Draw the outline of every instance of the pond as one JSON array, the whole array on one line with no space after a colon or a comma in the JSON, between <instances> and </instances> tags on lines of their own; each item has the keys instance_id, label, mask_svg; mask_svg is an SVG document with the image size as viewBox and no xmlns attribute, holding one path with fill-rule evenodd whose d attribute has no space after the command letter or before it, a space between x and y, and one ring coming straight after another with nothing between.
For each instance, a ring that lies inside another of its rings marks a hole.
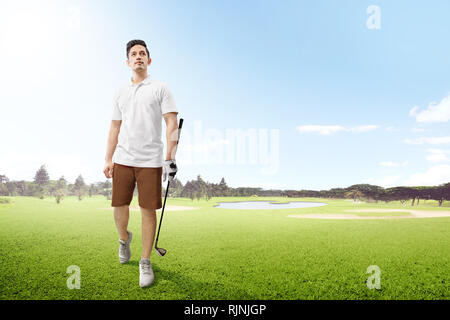
<instances>
[{"instance_id":1,"label":"pond","mask_svg":"<svg viewBox=\"0 0 450 320\"><path fill-rule=\"evenodd\" d=\"M301 208L318 207L328 205L325 203L315 202L311 202L295 201L287 203L272 203L269 201L243 201L241 202L220 202L219 205L215 206L216 208L231 209L282 209Z\"/></svg>"}]
</instances>

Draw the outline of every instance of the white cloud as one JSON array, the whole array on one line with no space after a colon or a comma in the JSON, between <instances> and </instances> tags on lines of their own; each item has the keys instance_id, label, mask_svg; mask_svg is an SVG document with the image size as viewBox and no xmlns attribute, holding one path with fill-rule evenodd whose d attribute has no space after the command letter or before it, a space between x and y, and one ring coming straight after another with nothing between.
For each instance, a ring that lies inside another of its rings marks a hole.
<instances>
[{"instance_id":1,"label":"white cloud","mask_svg":"<svg viewBox=\"0 0 450 320\"><path fill-rule=\"evenodd\" d=\"M429 154L431 155L427 155L426 159L431 162L443 162L450 161L450 157L449 159L445 154Z\"/></svg>"},{"instance_id":2,"label":"white cloud","mask_svg":"<svg viewBox=\"0 0 450 320\"><path fill-rule=\"evenodd\" d=\"M387 130L385 131L391 132L395 132L400 131L400 129L396 127L392 126L389 126L385 128Z\"/></svg>"},{"instance_id":3,"label":"white cloud","mask_svg":"<svg viewBox=\"0 0 450 320\"><path fill-rule=\"evenodd\" d=\"M446 136L448 137L422 137L414 139L411 139L407 138L402 141L408 144L425 144L423 143L436 145L439 144L446 144L450 143L450 136Z\"/></svg>"},{"instance_id":4,"label":"white cloud","mask_svg":"<svg viewBox=\"0 0 450 320\"><path fill-rule=\"evenodd\" d=\"M450 95L441 100L439 103L434 102L430 102L426 110L420 111L418 106L415 106L410 110L409 115L416 118L416 121L422 123L444 122L448 122L450 119Z\"/></svg>"},{"instance_id":5,"label":"white cloud","mask_svg":"<svg viewBox=\"0 0 450 320\"><path fill-rule=\"evenodd\" d=\"M430 153L426 157L427 160L431 162L450 162L450 157L447 156L447 154L450 154L450 151L443 150L439 149L428 149L427 151Z\"/></svg>"},{"instance_id":6,"label":"white cloud","mask_svg":"<svg viewBox=\"0 0 450 320\"><path fill-rule=\"evenodd\" d=\"M434 148L426 150L431 153L450 153L450 151L448 151L440 149L435 149Z\"/></svg>"},{"instance_id":7,"label":"white cloud","mask_svg":"<svg viewBox=\"0 0 450 320\"><path fill-rule=\"evenodd\" d=\"M364 125L353 127L348 128L338 125L303 125L296 128L300 133L316 133L322 135L331 135L341 131L354 133L358 133L370 131L380 127L377 125Z\"/></svg>"},{"instance_id":8,"label":"white cloud","mask_svg":"<svg viewBox=\"0 0 450 320\"><path fill-rule=\"evenodd\" d=\"M335 133L340 131L344 131L345 129L344 127L337 125L330 125L326 126L316 125L303 125L305 126L301 126L297 127L297 130L302 133L317 133L321 135L331 135Z\"/></svg>"},{"instance_id":9,"label":"white cloud","mask_svg":"<svg viewBox=\"0 0 450 320\"><path fill-rule=\"evenodd\" d=\"M377 125L361 125L363 126L359 126L347 129L347 131L358 133L361 132L366 132L379 128L379 126Z\"/></svg>"},{"instance_id":10,"label":"white cloud","mask_svg":"<svg viewBox=\"0 0 450 320\"><path fill-rule=\"evenodd\" d=\"M415 106L410 110L409 115L410 116L415 117L418 113L419 106Z\"/></svg>"},{"instance_id":11,"label":"white cloud","mask_svg":"<svg viewBox=\"0 0 450 320\"><path fill-rule=\"evenodd\" d=\"M403 185L410 186L432 186L439 185L445 183L450 182L450 165L437 165L429 168L426 172L422 173L418 173L412 174L409 178L404 181Z\"/></svg>"},{"instance_id":12,"label":"white cloud","mask_svg":"<svg viewBox=\"0 0 450 320\"><path fill-rule=\"evenodd\" d=\"M387 161L383 161L379 163L380 166L389 167L404 167L408 165L408 161L400 162L402 163L398 162Z\"/></svg>"}]
</instances>

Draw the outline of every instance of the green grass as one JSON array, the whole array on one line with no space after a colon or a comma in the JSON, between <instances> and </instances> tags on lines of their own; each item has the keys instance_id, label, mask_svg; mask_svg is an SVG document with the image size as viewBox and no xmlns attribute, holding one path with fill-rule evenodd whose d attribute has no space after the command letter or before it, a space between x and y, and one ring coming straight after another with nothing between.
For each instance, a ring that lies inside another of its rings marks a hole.
<instances>
[{"instance_id":1,"label":"green grass","mask_svg":"<svg viewBox=\"0 0 450 320\"><path fill-rule=\"evenodd\" d=\"M286 218L288 215L306 213L345 213L346 209L373 208L444 210L450 211L449 207L438 207L436 202L428 201L412 208L409 203L358 203L343 200L306 198L288 199L279 197L259 198L214 198L210 200L168 199L167 205L195 206L200 209L189 211L165 211L159 244L168 250L166 257L159 257L153 252L151 258L155 275L155 283L151 288L141 289L138 285L138 263L141 252L140 211L130 211L129 229L133 232L132 257L128 264L122 265L117 261L118 237L112 210L106 210L111 203L104 197L97 196L79 201L74 197L65 198L58 206L54 198L4 197L12 199L11 204L0 204L0 299L450 299L450 218L374 220L330 220ZM326 202L328 206L299 209L253 210L236 210L213 208L219 201L246 201L250 200L269 200L277 202L296 200ZM366 269L371 265L378 265L381 270L381 290L368 290ZM81 268L81 289L69 290L65 283L70 275L65 271L72 264ZM136 197L131 205L138 205Z\"/></svg>"}]
</instances>

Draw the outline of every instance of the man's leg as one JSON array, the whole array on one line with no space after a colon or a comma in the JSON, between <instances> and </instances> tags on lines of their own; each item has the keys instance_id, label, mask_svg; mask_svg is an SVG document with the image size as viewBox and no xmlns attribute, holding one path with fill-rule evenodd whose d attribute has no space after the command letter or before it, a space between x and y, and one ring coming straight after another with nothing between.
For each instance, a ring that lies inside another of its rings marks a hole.
<instances>
[{"instance_id":1,"label":"man's leg","mask_svg":"<svg viewBox=\"0 0 450 320\"><path fill-rule=\"evenodd\" d=\"M154 275L149 257L153 246L156 228L156 209L160 208L161 196L161 168L134 168L138 189L139 198L138 198L142 216L142 253L139 265L140 271L139 283L141 287L148 287L154 282Z\"/></svg>"},{"instance_id":2,"label":"man's leg","mask_svg":"<svg viewBox=\"0 0 450 320\"><path fill-rule=\"evenodd\" d=\"M129 220L129 205L125 205L118 207L114 207L114 217L117 229L119 234L120 240L127 241L128 237L127 228Z\"/></svg>"},{"instance_id":3,"label":"man's leg","mask_svg":"<svg viewBox=\"0 0 450 320\"><path fill-rule=\"evenodd\" d=\"M114 218L120 239L126 241L128 238L127 228L129 219L129 205L132 200L136 182L135 179L133 167L118 164L114 163L112 187L112 200L111 204L114 208Z\"/></svg>"},{"instance_id":4,"label":"man's leg","mask_svg":"<svg viewBox=\"0 0 450 320\"><path fill-rule=\"evenodd\" d=\"M153 246L156 228L156 210L162 207L161 204L161 183L162 167L157 168L135 168L135 174L137 183L139 199L139 204L142 216L142 258L149 259Z\"/></svg>"},{"instance_id":5,"label":"man's leg","mask_svg":"<svg viewBox=\"0 0 450 320\"><path fill-rule=\"evenodd\" d=\"M156 228L156 209L146 209L140 206L142 217L142 258L149 260L152 249L154 241Z\"/></svg>"}]
</instances>

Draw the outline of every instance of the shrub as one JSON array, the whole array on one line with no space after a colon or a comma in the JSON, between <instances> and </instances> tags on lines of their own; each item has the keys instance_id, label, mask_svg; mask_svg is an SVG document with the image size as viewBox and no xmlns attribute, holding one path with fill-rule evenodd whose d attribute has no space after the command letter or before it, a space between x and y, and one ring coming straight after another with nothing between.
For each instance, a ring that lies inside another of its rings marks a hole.
<instances>
[{"instance_id":1,"label":"shrub","mask_svg":"<svg viewBox=\"0 0 450 320\"><path fill-rule=\"evenodd\" d=\"M1 198L0 196L0 204L6 204L11 203L11 199L5 198Z\"/></svg>"}]
</instances>

